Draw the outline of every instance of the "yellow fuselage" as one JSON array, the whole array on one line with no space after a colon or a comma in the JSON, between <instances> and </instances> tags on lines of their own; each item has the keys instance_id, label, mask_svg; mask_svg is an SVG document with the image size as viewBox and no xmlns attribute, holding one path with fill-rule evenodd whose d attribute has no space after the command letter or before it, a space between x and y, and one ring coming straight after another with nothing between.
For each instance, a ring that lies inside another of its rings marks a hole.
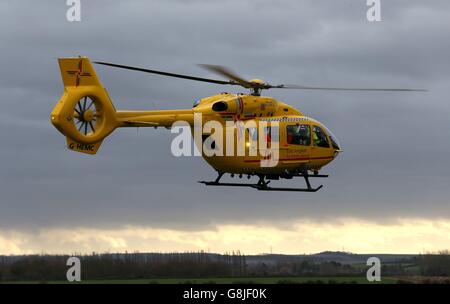
<instances>
[{"instance_id":1,"label":"yellow fuselage","mask_svg":"<svg viewBox=\"0 0 450 304\"><path fill-rule=\"evenodd\" d=\"M246 95L240 95L224 93L203 99L193 108L193 112L202 113L203 125L210 120L220 121L224 126L227 121L234 121L241 120L247 126L260 126L259 122L265 122L269 127L277 122L279 131L278 142L279 153L277 166L271 167L261 167L261 161L263 157L259 145L251 145L248 131L240 135L245 137L245 156L225 156L209 156L203 155L206 161L219 172L225 172L241 174L251 173L256 174L262 173L271 174L282 174L288 171L294 171L305 166L308 170L318 170L333 160L339 152L339 147L333 147L329 139L329 147L321 147L314 144L313 132L310 132L311 139L309 144L300 144L289 141L288 126L309 126L311 129L316 126L322 128L325 132L329 132L321 123L306 116L294 108L270 97ZM217 112L212 110L213 105L219 102L223 102L237 107L229 106L227 110ZM234 130L233 139L235 155L237 154L238 132ZM227 144L227 136L224 131L222 144ZM258 128L258 134L264 131ZM257 150L251 153L251 149ZM327 134L328 140L331 135Z\"/></svg>"}]
</instances>

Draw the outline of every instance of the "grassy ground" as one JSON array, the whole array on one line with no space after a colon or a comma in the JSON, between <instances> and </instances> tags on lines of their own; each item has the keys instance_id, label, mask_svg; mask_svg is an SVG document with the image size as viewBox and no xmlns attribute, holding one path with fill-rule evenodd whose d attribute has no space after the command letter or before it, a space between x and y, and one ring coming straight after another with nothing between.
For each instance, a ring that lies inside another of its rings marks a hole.
<instances>
[{"instance_id":1,"label":"grassy ground","mask_svg":"<svg viewBox=\"0 0 450 304\"><path fill-rule=\"evenodd\" d=\"M232 277L230 278L178 278L147 279L113 280L84 280L80 283L87 284L254 284L318 284L346 284L350 283L365 284L372 284L368 282L365 277L246 277ZM19 281L15 282L5 282L3 283L16 284L32 284L41 283L60 284L69 283L66 281L50 281L46 282L28 281ZM374 283L389 284L393 284L397 282L397 279L385 277L381 282L376 282Z\"/></svg>"}]
</instances>

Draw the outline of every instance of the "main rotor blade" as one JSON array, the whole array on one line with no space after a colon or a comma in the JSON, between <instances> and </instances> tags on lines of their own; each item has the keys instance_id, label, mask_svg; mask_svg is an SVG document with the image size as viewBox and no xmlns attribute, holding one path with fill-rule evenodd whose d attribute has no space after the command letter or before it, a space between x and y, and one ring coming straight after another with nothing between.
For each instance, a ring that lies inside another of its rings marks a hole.
<instances>
[{"instance_id":1,"label":"main rotor blade","mask_svg":"<svg viewBox=\"0 0 450 304\"><path fill-rule=\"evenodd\" d=\"M202 67L217 74L224 76L224 77L229 79L234 82L236 82L242 86L246 88L250 88L254 87L254 85L248 81L242 78L227 68L222 66L216 65L204 64L200 64L198 65Z\"/></svg>"},{"instance_id":2,"label":"main rotor blade","mask_svg":"<svg viewBox=\"0 0 450 304\"><path fill-rule=\"evenodd\" d=\"M130 66L115 64L114 63L102 62L95 61L94 63L107 66L131 70L155 74L171 77L186 79L203 82L204 82L227 85L237 85L239 84L231 81L227 81L211 79L192 76L188 75L178 74L160 71Z\"/></svg>"},{"instance_id":3,"label":"main rotor blade","mask_svg":"<svg viewBox=\"0 0 450 304\"><path fill-rule=\"evenodd\" d=\"M227 68L222 66L205 64L200 64L200 66L206 69L229 79L228 81L213 79L192 76L188 75L172 73L136 67L105 62L94 61L94 63L102 65L125 69L161 75L171 77L191 80L210 83L226 85L239 85L248 88L260 87L262 89L278 88L283 89L319 90L342 91L391 91L398 92L421 91L423 92L428 90L420 89L389 88L351 88L329 87L317 87L297 85L286 85L254 84L242 78Z\"/></svg>"},{"instance_id":4,"label":"main rotor blade","mask_svg":"<svg viewBox=\"0 0 450 304\"><path fill-rule=\"evenodd\" d=\"M382 91L405 92L424 92L429 91L425 89L421 89L399 88L354 88L332 87L315 87L296 85L267 85L267 88L272 88L291 89L314 90L322 90L345 91Z\"/></svg>"}]
</instances>

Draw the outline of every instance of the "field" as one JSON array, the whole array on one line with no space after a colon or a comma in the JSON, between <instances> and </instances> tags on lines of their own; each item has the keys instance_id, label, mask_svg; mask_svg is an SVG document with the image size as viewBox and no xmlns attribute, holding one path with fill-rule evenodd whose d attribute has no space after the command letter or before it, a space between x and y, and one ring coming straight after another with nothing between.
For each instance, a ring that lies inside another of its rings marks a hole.
<instances>
[{"instance_id":1,"label":"field","mask_svg":"<svg viewBox=\"0 0 450 304\"><path fill-rule=\"evenodd\" d=\"M124 279L110 280L90 280L82 281L81 284L373 284L367 281L365 277L356 277L231 277L209 278L179 278L143 279L132 279L128 280ZM50 281L46 282L28 281L11 281L2 283L9 284L37 284L41 283L54 284L67 284L67 281ZM386 277L380 282L372 282L377 284L395 284L398 279Z\"/></svg>"}]
</instances>

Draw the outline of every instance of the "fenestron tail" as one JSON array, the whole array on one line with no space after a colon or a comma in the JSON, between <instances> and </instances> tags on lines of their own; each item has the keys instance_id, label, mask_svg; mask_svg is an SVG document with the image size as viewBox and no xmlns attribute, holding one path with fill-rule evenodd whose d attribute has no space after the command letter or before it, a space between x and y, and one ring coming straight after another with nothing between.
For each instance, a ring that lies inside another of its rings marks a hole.
<instances>
[{"instance_id":1,"label":"fenestron tail","mask_svg":"<svg viewBox=\"0 0 450 304\"><path fill-rule=\"evenodd\" d=\"M64 93L51 113L51 122L60 132L66 136L68 148L74 151L91 154L95 154L98 150L104 138L110 134L120 124L117 118L116 111L106 91L99 80L89 59L85 57L79 57L77 58L62 58L58 59L64 86Z\"/></svg>"},{"instance_id":2,"label":"fenestron tail","mask_svg":"<svg viewBox=\"0 0 450 304\"><path fill-rule=\"evenodd\" d=\"M74 151L91 154L96 154L103 140L107 136L117 127L169 127L176 121L182 120L193 124L193 113L192 109L176 110L127 111L116 111L110 99L106 90L102 85L90 61L86 56L76 58L62 58L58 59L64 86L64 93L51 113L51 122L62 134L66 136L68 148Z\"/></svg>"}]
</instances>

